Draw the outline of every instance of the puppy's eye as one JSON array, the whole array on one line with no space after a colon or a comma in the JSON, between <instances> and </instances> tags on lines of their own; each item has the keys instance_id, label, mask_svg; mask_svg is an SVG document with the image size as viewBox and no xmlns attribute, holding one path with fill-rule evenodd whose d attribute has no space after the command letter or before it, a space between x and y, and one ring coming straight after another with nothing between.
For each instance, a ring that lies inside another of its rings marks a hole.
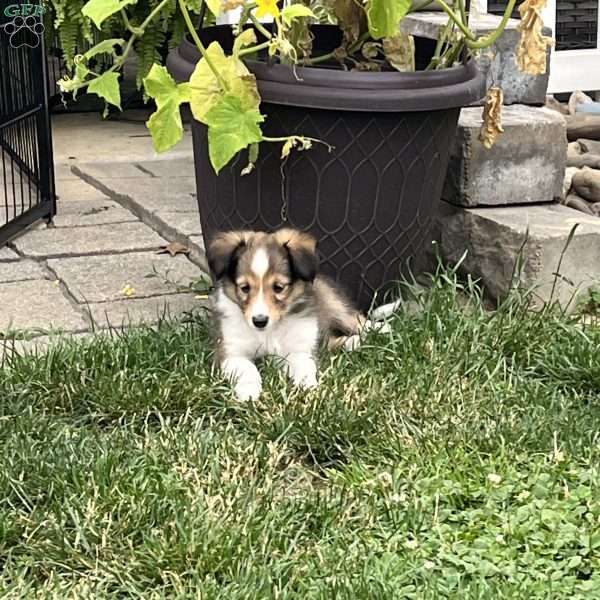
<instances>
[{"instance_id":1,"label":"puppy's eye","mask_svg":"<svg viewBox=\"0 0 600 600\"><path fill-rule=\"evenodd\" d=\"M280 294L281 293L285 290L286 286L281 284L275 283L273 286L273 290L276 294Z\"/></svg>"},{"instance_id":2,"label":"puppy's eye","mask_svg":"<svg viewBox=\"0 0 600 600\"><path fill-rule=\"evenodd\" d=\"M250 291L250 286L247 284L243 284L239 286L239 290L244 294L248 294Z\"/></svg>"}]
</instances>

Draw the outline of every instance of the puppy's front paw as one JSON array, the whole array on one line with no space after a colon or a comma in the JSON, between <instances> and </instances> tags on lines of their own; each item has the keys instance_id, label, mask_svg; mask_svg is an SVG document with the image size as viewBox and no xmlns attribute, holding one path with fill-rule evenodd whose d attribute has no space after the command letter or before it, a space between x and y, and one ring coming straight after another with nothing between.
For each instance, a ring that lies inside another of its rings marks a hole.
<instances>
[{"instance_id":1,"label":"puppy's front paw","mask_svg":"<svg viewBox=\"0 0 600 600\"><path fill-rule=\"evenodd\" d=\"M258 380L243 380L236 383L234 388L236 396L239 401L249 401L258 399L262 391L262 385L260 379Z\"/></svg>"},{"instance_id":2,"label":"puppy's front paw","mask_svg":"<svg viewBox=\"0 0 600 600\"><path fill-rule=\"evenodd\" d=\"M305 388L312 388L317 387L318 383L317 378L317 367L313 358L308 354L298 354L296 355L292 355L287 358L287 367L288 373L292 380L297 386Z\"/></svg>"},{"instance_id":3,"label":"puppy's front paw","mask_svg":"<svg viewBox=\"0 0 600 600\"><path fill-rule=\"evenodd\" d=\"M359 348L361 344L361 337L358 333L347 337L344 341L343 346L345 350L351 351L355 350Z\"/></svg>"}]
</instances>

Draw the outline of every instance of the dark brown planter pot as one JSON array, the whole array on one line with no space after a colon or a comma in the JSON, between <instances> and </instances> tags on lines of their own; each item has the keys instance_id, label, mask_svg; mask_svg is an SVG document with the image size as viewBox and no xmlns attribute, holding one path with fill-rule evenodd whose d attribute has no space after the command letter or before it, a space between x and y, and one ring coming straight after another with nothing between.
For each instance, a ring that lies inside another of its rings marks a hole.
<instances>
[{"instance_id":1,"label":"dark brown planter pot","mask_svg":"<svg viewBox=\"0 0 600 600\"><path fill-rule=\"evenodd\" d=\"M267 117L263 129L266 136L277 137L298 134L320 139L335 147L331 153L319 143L308 151L294 152L283 165L280 159L281 145L262 143L255 171L243 177L240 172L247 163L246 151L216 176L209 162L206 127L197 121L192 124L199 210L205 244L219 231L239 228L273 230L285 224L311 232L317 237L322 270L342 284L362 309L368 309L376 291L381 295L397 281L408 266L416 272L429 244L447 167L449 152L456 130L460 108L482 98L485 83L473 62L446 70L409 73L385 72L351 72L328 68L298 68L247 60L248 67L256 76L262 100L261 112ZM194 45L185 40L167 59L168 70L179 81L188 80L200 56ZM320 25L313 30L322 53L339 45L339 30ZM205 44L217 39L227 51L232 45L231 28L223 25L202 31ZM429 45L425 40L417 42L418 64L426 64Z\"/></svg>"}]
</instances>

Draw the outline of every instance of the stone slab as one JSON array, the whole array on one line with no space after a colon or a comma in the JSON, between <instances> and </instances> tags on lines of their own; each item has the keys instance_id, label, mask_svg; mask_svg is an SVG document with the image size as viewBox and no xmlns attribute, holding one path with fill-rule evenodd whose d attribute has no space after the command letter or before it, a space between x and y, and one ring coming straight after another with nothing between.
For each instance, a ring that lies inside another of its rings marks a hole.
<instances>
[{"instance_id":1,"label":"stone slab","mask_svg":"<svg viewBox=\"0 0 600 600\"><path fill-rule=\"evenodd\" d=\"M159 210L154 213L155 217L163 222L165 227L169 228L174 232L176 232L185 236L197 235L201 235L201 228L198 210L197 207L194 212L171 212Z\"/></svg>"},{"instance_id":2,"label":"stone slab","mask_svg":"<svg viewBox=\"0 0 600 600\"><path fill-rule=\"evenodd\" d=\"M77 331L85 331L88 327L84 318L70 303L63 293L59 285L52 281L46 280L38 280L7 283L0 283L0 331L27 330L33 329L45 331L52 330Z\"/></svg>"},{"instance_id":3,"label":"stone slab","mask_svg":"<svg viewBox=\"0 0 600 600\"><path fill-rule=\"evenodd\" d=\"M194 175L194 165L193 156L187 158L158 160L154 161L141 161L137 163L138 167L143 169L155 177L189 177Z\"/></svg>"},{"instance_id":4,"label":"stone slab","mask_svg":"<svg viewBox=\"0 0 600 600\"><path fill-rule=\"evenodd\" d=\"M134 212L141 209L151 213L158 211L175 212L193 212L198 210L196 196L196 184L194 176L162 178L134 178L98 177L91 175L94 171L87 165L80 165L76 170L88 181L92 181L104 193Z\"/></svg>"},{"instance_id":5,"label":"stone slab","mask_svg":"<svg viewBox=\"0 0 600 600\"><path fill-rule=\"evenodd\" d=\"M488 49L479 52L476 59L480 68L486 77L488 89L492 84L503 87L505 104L520 104L544 105L548 86L550 58L550 49L547 50L547 67L545 75L535 76L522 73L518 68L516 62L516 52L520 38L520 33L517 28L520 22L518 19L509 19L505 30L497 42ZM444 12L427 11L408 14L402 21L401 29L410 34L431 39L437 39L440 31L445 27L448 19ZM480 36L494 31L503 17L487 14L480 14L470 20L470 28ZM552 36L552 29L544 27L544 35Z\"/></svg>"},{"instance_id":6,"label":"stone slab","mask_svg":"<svg viewBox=\"0 0 600 600\"><path fill-rule=\"evenodd\" d=\"M144 224L137 222L91 226L89 227L78 227L48 228L32 231L14 241L17 250L27 256L34 257L53 257L87 255L103 253L108 254L157 249L168 242Z\"/></svg>"},{"instance_id":7,"label":"stone slab","mask_svg":"<svg viewBox=\"0 0 600 600\"><path fill-rule=\"evenodd\" d=\"M2 262L0 264L0 282L10 282L40 279L46 278L46 273L40 264L34 261L26 259L23 259L18 261Z\"/></svg>"},{"instance_id":8,"label":"stone slab","mask_svg":"<svg viewBox=\"0 0 600 600\"><path fill-rule=\"evenodd\" d=\"M142 324L152 324L164 319L180 317L185 313L200 309L206 302L189 293L183 293L145 298L131 298L117 301L100 303L91 303L86 306L92 320L99 327L115 327L132 326Z\"/></svg>"},{"instance_id":9,"label":"stone slab","mask_svg":"<svg viewBox=\"0 0 600 600\"><path fill-rule=\"evenodd\" d=\"M482 110L478 108L466 108L461 111L457 133L451 154L443 195L444 199L461 206L492 206L529 203L550 202L562 198L567 155L566 125L563 117L555 111L545 108L514 105L503 109L503 122L504 132L490 150L486 149L478 138L482 122Z\"/></svg>"},{"instance_id":10,"label":"stone slab","mask_svg":"<svg viewBox=\"0 0 600 600\"><path fill-rule=\"evenodd\" d=\"M122 178L145 179L154 178L154 175L146 170L137 163L128 161L124 162L95 162L86 164L86 169L89 175L98 179L113 178Z\"/></svg>"},{"instance_id":11,"label":"stone slab","mask_svg":"<svg viewBox=\"0 0 600 600\"><path fill-rule=\"evenodd\" d=\"M14 252L14 251L7 247L0 247L0 262L17 260L19 259L19 255Z\"/></svg>"},{"instance_id":12,"label":"stone slab","mask_svg":"<svg viewBox=\"0 0 600 600\"><path fill-rule=\"evenodd\" d=\"M119 223L138 220L136 216L128 210L123 208L107 197L104 199L72 200L65 201L59 200L57 207L57 214L52 221L56 227L85 226L114 223Z\"/></svg>"},{"instance_id":13,"label":"stone slab","mask_svg":"<svg viewBox=\"0 0 600 600\"><path fill-rule=\"evenodd\" d=\"M61 279L78 302L102 302L125 299L124 291L127 287L135 298L163 295L178 292L189 286L192 281L201 277L203 272L183 255L172 257L167 254L144 253L137 253L54 259L48 260L48 266Z\"/></svg>"},{"instance_id":14,"label":"stone slab","mask_svg":"<svg viewBox=\"0 0 600 600\"><path fill-rule=\"evenodd\" d=\"M59 201L75 201L92 200L101 202L107 200L107 196L94 187L82 180L77 175L73 175L74 179L57 181L55 186L57 195Z\"/></svg>"},{"instance_id":15,"label":"stone slab","mask_svg":"<svg viewBox=\"0 0 600 600\"><path fill-rule=\"evenodd\" d=\"M457 263L466 251L467 255L461 268L481 280L492 297L498 299L505 297L510 289L517 259L522 250L522 267L518 278L527 287L536 286L535 292L540 302L550 300L553 284L555 288L554 300L558 300L563 306L571 308L575 307L574 296L591 287L600 285L600 219L557 204L531 206L470 209L443 203L443 210L440 219L440 247L444 259L451 263ZM578 226L571 242L567 247L569 237L574 225Z\"/></svg>"}]
</instances>

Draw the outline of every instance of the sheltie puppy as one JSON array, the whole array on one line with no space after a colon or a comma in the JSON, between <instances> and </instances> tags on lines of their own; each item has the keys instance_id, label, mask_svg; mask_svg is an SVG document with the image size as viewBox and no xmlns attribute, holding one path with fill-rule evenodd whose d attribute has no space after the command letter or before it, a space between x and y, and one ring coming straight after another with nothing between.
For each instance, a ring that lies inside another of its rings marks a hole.
<instances>
[{"instance_id":1,"label":"sheltie puppy","mask_svg":"<svg viewBox=\"0 0 600 600\"><path fill-rule=\"evenodd\" d=\"M209 246L207 253L208 262L215 285L211 298L217 332L217 358L222 372L233 382L238 400L256 399L260 395L262 387L261 377L254 360L267 355L278 357L290 378L298 387L311 388L317 386L317 370L316 357L320 342L326 343L330 349L342 347L352 348L358 345L361 333L370 325L333 282L319 274L315 240L311 235L292 229L282 229L273 233L246 231L234 231L218 234Z\"/></svg>"}]
</instances>

